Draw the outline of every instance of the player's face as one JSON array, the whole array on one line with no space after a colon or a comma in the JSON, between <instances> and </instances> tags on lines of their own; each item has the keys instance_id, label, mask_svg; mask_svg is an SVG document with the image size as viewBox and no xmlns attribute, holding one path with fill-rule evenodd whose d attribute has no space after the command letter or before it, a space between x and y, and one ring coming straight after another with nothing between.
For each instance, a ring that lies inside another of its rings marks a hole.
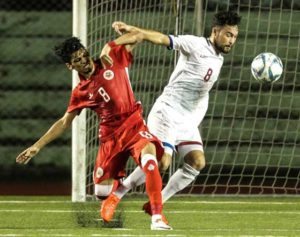
<instances>
[{"instance_id":1,"label":"player's face","mask_svg":"<svg viewBox=\"0 0 300 237\"><path fill-rule=\"evenodd\" d=\"M82 74L89 74L93 69L93 62L91 58L90 59L89 54L86 49L82 48L72 53L71 58L70 64L71 68L77 71Z\"/></svg>"},{"instance_id":2,"label":"player's face","mask_svg":"<svg viewBox=\"0 0 300 237\"><path fill-rule=\"evenodd\" d=\"M225 25L225 26L215 29L216 31L214 36L214 40L215 46L218 51L226 54L230 52L231 49L236 41L238 34L238 28L237 26L233 26Z\"/></svg>"}]
</instances>

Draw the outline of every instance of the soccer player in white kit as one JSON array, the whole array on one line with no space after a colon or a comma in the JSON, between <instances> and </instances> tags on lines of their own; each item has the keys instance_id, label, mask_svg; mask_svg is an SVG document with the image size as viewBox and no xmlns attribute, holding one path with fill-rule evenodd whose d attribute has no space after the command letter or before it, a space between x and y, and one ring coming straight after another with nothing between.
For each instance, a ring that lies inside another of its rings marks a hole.
<instances>
[{"instance_id":1,"label":"soccer player in white kit","mask_svg":"<svg viewBox=\"0 0 300 237\"><path fill-rule=\"evenodd\" d=\"M122 22L113 22L113 28L119 33L140 32L140 36L133 40L140 41L148 41L156 44L168 46L168 48L179 51L180 55L175 69L172 74L168 83L163 92L156 101L148 117L147 124L151 132L155 135L163 142L165 149L165 153L161 161L160 166L162 171L166 170L170 164L173 152L177 150L179 157L183 157L184 161L182 168L178 169L170 178L166 186L162 191L163 204L165 202L176 193L190 184L198 175L200 171L205 165L205 159L202 140L198 128L204 117L208 108L209 92L218 78L223 62L223 54L229 53L237 38L238 34L238 28L241 18L237 13L229 11L216 13L213 20L211 35L207 38L190 35L168 36L156 31L142 29L137 27L128 25ZM118 201L133 187L144 183L144 174L138 166L134 172L125 179L122 185L110 195L116 197ZM146 203L143 208L147 213L151 213L150 205ZM118 203L113 203L107 207L114 211Z\"/></svg>"}]
</instances>

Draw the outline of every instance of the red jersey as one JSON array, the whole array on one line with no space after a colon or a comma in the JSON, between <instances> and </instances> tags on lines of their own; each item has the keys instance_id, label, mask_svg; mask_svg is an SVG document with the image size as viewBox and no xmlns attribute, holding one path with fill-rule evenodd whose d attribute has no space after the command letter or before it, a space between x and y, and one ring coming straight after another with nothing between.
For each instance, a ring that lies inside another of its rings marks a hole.
<instances>
[{"instance_id":1,"label":"red jersey","mask_svg":"<svg viewBox=\"0 0 300 237\"><path fill-rule=\"evenodd\" d=\"M75 110L80 110L84 108L90 108L96 112L100 119L100 136L103 137L107 135L112 134L114 130L122 124L125 119L138 109L137 103L134 96L129 79L128 68L132 61L133 55L126 50L125 46L117 46L112 48L110 55L113 61L113 65L110 68L103 69L100 61L94 61L96 69L90 79L85 78L79 74L80 82L72 92L67 112L71 112Z\"/></svg>"}]
</instances>

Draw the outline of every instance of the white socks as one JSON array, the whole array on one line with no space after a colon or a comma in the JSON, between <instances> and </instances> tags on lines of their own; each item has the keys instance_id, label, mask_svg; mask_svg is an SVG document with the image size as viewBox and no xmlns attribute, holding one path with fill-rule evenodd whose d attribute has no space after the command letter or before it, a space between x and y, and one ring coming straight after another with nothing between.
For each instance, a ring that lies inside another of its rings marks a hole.
<instances>
[{"instance_id":1,"label":"white socks","mask_svg":"<svg viewBox=\"0 0 300 237\"><path fill-rule=\"evenodd\" d=\"M114 193L117 197L121 199L125 194L133 188L142 184L145 183L145 174L142 169L138 166L137 166L135 170L127 177Z\"/></svg>"},{"instance_id":2,"label":"white socks","mask_svg":"<svg viewBox=\"0 0 300 237\"><path fill-rule=\"evenodd\" d=\"M162 202L165 203L169 198L189 185L198 176L200 172L192 167L188 164L184 163L182 168L178 169L170 178L167 184L163 190L162 191Z\"/></svg>"},{"instance_id":3,"label":"white socks","mask_svg":"<svg viewBox=\"0 0 300 237\"><path fill-rule=\"evenodd\" d=\"M162 202L164 203L170 198L178 192L180 191L189 185L198 176L200 172L195 169L186 163L184 163L182 168L178 169L170 178L166 186L165 187L162 191ZM114 193L117 197L121 199L127 192L133 188L142 184L145 183L145 175L142 169L138 166L124 181L122 184Z\"/></svg>"}]
</instances>

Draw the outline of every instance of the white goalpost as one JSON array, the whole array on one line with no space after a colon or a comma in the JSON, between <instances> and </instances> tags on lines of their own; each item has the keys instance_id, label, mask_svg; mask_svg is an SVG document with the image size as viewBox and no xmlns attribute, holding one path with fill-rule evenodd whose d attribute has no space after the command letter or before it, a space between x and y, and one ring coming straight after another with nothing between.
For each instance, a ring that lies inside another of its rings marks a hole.
<instances>
[{"instance_id":1,"label":"white goalpost","mask_svg":"<svg viewBox=\"0 0 300 237\"><path fill-rule=\"evenodd\" d=\"M188 34L209 36L212 16L219 10L236 10L242 17L238 40L232 51L224 57L224 63L219 80L210 93L209 109L200 128L207 164L195 182L183 190L180 194L206 194L210 195L223 194L240 195L261 194L284 195L300 195L300 109L298 104L300 99L299 65L300 55L299 27L300 9L291 1L285 5L283 0L275 1L225 0L220 1L158 0L112 0L108 1L94 0L73 0L74 35L78 36L87 47L93 57L97 58L103 45L117 36L111 27L112 21L119 20L145 28L157 30L167 34ZM134 63L129 71L132 85L136 98L142 102L146 118L156 98L160 95L170 76L176 62L175 53L163 47L143 42L134 52ZM90 110L80 115L73 127L72 143L73 147L73 180L72 201L83 201L89 196L93 196L93 168L98 149L98 119ZM251 77L250 66L252 59L261 52L272 52L280 57L284 66L284 71L280 80L273 84L260 84ZM178 157L174 160L171 173L181 165L182 159ZM130 159L127 167L128 175L136 166ZM132 190L137 193L144 193L144 186ZM163 176L164 185L168 181L169 173Z\"/></svg>"},{"instance_id":2,"label":"white goalpost","mask_svg":"<svg viewBox=\"0 0 300 237\"><path fill-rule=\"evenodd\" d=\"M87 111L83 110L80 115L75 118L72 125L72 202L82 202L86 200L86 186L85 188L86 180L86 112ZM82 44L86 46L87 44L87 0L73 0L73 35L77 37L81 40ZM72 82L73 88L79 83L78 73L73 70L72 77Z\"/></svg>"}]
</instances>

